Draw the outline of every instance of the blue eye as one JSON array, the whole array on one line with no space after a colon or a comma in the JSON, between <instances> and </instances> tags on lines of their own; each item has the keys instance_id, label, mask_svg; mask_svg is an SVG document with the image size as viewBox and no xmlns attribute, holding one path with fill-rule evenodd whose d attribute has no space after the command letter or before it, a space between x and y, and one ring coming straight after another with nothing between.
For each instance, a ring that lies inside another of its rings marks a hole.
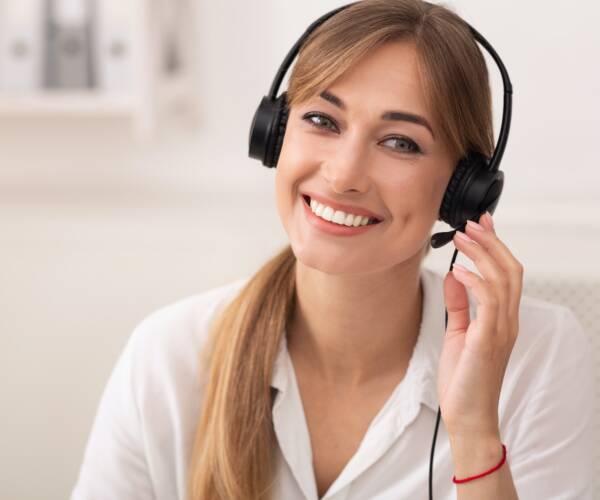
<instances>
[{"instance_id":1,"label":"blue eye","mask_svg":"<svg viewBox=\"0 0 600 500\"><path fill-rule=\"evenodd\" d=\"M329 129L337 132L337 126L334 120L325 114L312 112L304 115L302 119L318 129ZM408 145L408 148L394 147L390 148L393 150L400 153L418 154L422 154L422 151L416 143L407 137L397 136L393 136L385 139L383 142L391 141L395 141L400 144L404 143Z\"/></svg>"}]
</instances>

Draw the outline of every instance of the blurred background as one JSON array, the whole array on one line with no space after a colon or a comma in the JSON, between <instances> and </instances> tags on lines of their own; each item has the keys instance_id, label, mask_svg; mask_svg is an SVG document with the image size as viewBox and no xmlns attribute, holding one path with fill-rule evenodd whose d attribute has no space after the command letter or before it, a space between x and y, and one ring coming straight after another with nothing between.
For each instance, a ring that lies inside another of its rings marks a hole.
<instances>
[{"instance_id":1,"label":"blurred background","mask_svg":"<svg viewBox=\"0 0 600 500\"><path fill-rule=\"evenodd\" d=\"M132 329L149 313L170 303L250 274L288 242L275 206L273 170L248 157L248 134L253 115L287 52L311 22L328 11L345 3L331 0L276 0L208 2L197 0L0 0L0 447L0 498L26 500L67 498L73 486L103 387ZM569 9L557 0L482 2L475 0L456 0L444 3L468 21L490 41L504 61L514 86L512 127L501 168L506 175L505 189L494 217L499 235L525 267L525 293L572 307L590 336L599 360L600 290L600 210L599 183L600 99L599 34L600 6L591 0L580 0ZM502 80L490 56L484 50L493 85L496 133L501 122ZM431 251L425 265L442 273L448 269L454 246ZM438 221L434 230L450 229ZM457 261L470 266L461 255Z\"/></svg>"}]
</instances>

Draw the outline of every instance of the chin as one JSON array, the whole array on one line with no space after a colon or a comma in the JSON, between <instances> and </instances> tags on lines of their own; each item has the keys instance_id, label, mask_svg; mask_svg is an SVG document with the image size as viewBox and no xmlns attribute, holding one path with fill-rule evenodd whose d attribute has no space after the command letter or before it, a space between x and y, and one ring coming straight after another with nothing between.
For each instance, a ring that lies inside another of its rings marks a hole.
<instances>
[{"instance_id":1,"label":"chin","mask_svg":"<svg viewBox=\"0 0 600 500\"><path fill-rule=\"evenodd\" d=\"M376 248L359 250L348 252L348 249L336 245L333 241L329 243L321 241L317 242L313 240L300 241L296 239L290 239L290 245L297 260L304 266L331 275L354 275L386 272L406 266L416 265L416 260L421 261L423 249L422 244L406 246L397 245L394 247L384 248L380 245Z\"/></svg>"},{"instance_id":2,"label":"chin","mask_svg":"<svg viewBox=\"0 0 600 500\"><path fill-rule=\"evenodd\" d=\"M394 266L397 262L392 262L382 263L375 260L373 254L361 254L351 255L347 253L340 253L340 248L324 248L326 245L320 244L318 250L307 248L292 242L291 245L293 252L297 259L303 266L320 271L327 274L334 275L346 275L367 274L383 270Z\"/></svg>"}]
</instances>

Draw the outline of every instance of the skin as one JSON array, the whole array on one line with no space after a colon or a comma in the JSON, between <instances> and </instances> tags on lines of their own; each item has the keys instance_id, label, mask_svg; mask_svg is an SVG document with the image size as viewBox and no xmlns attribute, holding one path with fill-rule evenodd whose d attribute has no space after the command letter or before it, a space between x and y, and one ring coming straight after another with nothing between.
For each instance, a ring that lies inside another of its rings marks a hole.
<instances>
[{"instance_id":1,"label":"skin","mask_svg":"<svg viewBox=\"0 0 600 500\"><path fill-rule=\"evenodd\" d=\"M426 128L415 123L381 120L379 115L388 110L408 111L426 117L435 132L436 126L427 110L413 44L406 42L392 42L375 49L327 89L346 103L346 112L318 96L291 110L276 172L276 195L279 214L297 259L296 275L297 291L296 314L289 328L289 349L298 364L302 363L322 387L357 391L393 374L402 374L416 342L422 312L422 292L419 280L420 264L447 185L455 165L444 144L435 140ZM305 218L300 192L303 188L337 201L364 207L384 217L383 222L360 236L345 237L328 235L311 226ZM325 113L335 120L335 124L316 118L302 120L307 111ZM424 154L412 154L414 146L407 142L394 140L390 136L405 136L417 144Z\"/></svg>"}]
</instances>

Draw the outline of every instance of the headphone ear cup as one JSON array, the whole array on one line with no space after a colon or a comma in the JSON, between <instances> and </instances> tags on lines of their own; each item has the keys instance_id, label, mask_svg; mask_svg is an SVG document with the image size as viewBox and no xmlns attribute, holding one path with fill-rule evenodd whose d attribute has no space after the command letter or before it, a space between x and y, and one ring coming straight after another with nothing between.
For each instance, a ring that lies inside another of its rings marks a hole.
<instances>
[{"instance_id":1,"label":"headphone ear cup","mask_svg":"<svg viewBox=\"0 0 600 500\"><path fill-rule=\"evenodd\" d=\"M460 221L456 221L454 210L460 201L458 193L469 168L468 159L466 156L461 158L456 166L447 186L441 205L438 220L445 222L454 228L460 225Z\"/></svg>"},{"instance_id":2,"label":"headphone ear cup","mask_svg":"<svg viewBox=\"0 0 600 500\"><path fill-rule=\"evenodd\" d=\"M277 166L276 165L282 144L288 117L287 98L286 92L274 100L267 96L263 98L254 116L250 130L249 141L249 157L260 160L264 166L271 167Z\"/></svg>"},{"instance_id":3,"label":"headphone ear cup","mask_svg":"<svg viewBox=\"0 0 600 500\"><path fill-rule=\"evenodd\" d=\"M498 202L503 186L503 173L499 171L489 171L489 160L481 153L469 151L458 163L448 184L441 204L439 219L456 228L489 209L492 214Z\"/></svg>"},{"instance_id":4,"label":"headphone ear cup","mask_svg":"<svg viewBox=\"0 0 600 500\"><path fill-rule=\"evenodd\" d=\"M284 139L289 113L289 109L287 103L287 95L285 91L277 100L278 102L277 126L275 130L272 145L272 150L270 151L271 165L276 168Z\"/></svg>"}]
</instances>

